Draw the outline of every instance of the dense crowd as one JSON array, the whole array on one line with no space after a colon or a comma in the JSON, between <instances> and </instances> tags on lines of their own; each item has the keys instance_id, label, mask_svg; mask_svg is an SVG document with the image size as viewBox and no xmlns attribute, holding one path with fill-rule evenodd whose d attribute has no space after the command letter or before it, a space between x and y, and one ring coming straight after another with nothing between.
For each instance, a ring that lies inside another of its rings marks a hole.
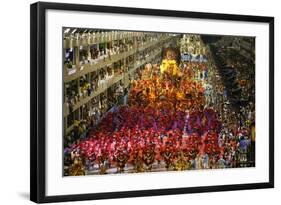
<instances>
[{"instance_id":1,"label":"dense crowd","mask_svg":"<svg viewBox=\"0 0 281 205\"><path fill-rule=\"evenodd\" d=\"M147 64L139 75L139 79L132 80L129 95L128 105L116 107L101 118L98 124L91 128L85 139L79 139L65 148L65 175L79 175L95 173L101 174L127 172L130 168L131 172L155 171L164 169L169 170L177 170L242 167L251 165L244 164L249 158L248 154L252 144L253 131L250 122L254 121L254 113L248 113L248 123L240 121L239 114L234 112L224 93L224 87L218 74L205 61L181 61L179 65L173 57L173 50L168 53L160 65ZM123 92L119 86L119 92ZM243 112L247 113L245 108Z\"/></svg>"}]
</instances>

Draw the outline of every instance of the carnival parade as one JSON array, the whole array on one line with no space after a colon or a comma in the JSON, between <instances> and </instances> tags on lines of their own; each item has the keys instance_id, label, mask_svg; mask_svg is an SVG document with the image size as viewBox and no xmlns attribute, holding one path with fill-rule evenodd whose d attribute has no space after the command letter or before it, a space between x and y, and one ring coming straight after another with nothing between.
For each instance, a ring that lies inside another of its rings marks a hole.
<instances>
[{"instance_id":1,"label":"carnival parade","mask_svg":"<svg viewBox=\"0 0 281 205\"><path fill-rule=\"evenodd\" d=\"M130 52L130 45L154 43L155 47L145 49L127 58L119 64L111 66L106 65L104 72L96 72L96 78L84 77L79 78L77 96L70 86L77 87L71 82L67 84L66 99L67 110L75 116L65 118L72 122L71 129L64 137L64 176L153 172L164 171L176 171L251 167L255 166L255 115L254 82L251 71L244 73L239 71L239 66L235 57L229 60L229 56L220 55L220 52L226 54L219 46L224 39L220 39L214 44L209 44L210 39L200 35L185 34L160 37L168 40L157 44L157 37L146 34L135 37L129 33L136 42L132 43L129 37L121 43L97 48L94 53L97 57L102 56L98 61L105 61L123 53L114 53L118 47L126 47L125 52ZM116 75L123 76L113 86L106 86L106 95L101 92L107 82L112 82ZM78 103L93 96L89 103L78 108L78 120L74 112ZM86 55L82 60L83 64L99 65L91 61L93 55ZM71 59L65 63L71 70L76 66L69 66ZM131 63L139 66L131 72ZM109 81L104 80L109 76L113 76ZM127 81L124 76L128 77ZM98 91L99 95L95 96Z\"/></svg>"}]
</instances>

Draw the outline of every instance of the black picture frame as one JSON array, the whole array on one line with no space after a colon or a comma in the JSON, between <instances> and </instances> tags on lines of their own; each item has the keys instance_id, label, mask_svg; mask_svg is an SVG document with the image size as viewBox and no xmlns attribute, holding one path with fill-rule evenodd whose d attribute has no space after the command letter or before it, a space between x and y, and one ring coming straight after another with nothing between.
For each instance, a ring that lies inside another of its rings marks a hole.
<instances>
[{"instance_id":1,"label":"black picture frame","mask_svg":"<svg viewBox=\"0 0 281 205\"><path fill-rule=\"evenodd\" d=\"M35 202L39 203L84 200L91 200L115 198L150 196L159 195L182 194L204 192L211 192L252 189L270 188L274 188L274 18L261 16L237 15L210 13L150 9L142 8L132 8L75 4L55 3L39 2L30 5L30 111L30 199ZM45 187L45 174L46 176L45 153L46 149L45 136L46 131L45 124L46 109L45 111L46 101L45 92L46 86L45 75L46 71L45 65L46 11L49 9L57 10L95 12L141 15L163 16L200 19L206 19L255 22L269 23L269 109L269 182L229 185L209 186L186 188L175 188L152 190L129 191L101 193L78 194L70 195L46 196Z\"/></svg>"}]
</instances>

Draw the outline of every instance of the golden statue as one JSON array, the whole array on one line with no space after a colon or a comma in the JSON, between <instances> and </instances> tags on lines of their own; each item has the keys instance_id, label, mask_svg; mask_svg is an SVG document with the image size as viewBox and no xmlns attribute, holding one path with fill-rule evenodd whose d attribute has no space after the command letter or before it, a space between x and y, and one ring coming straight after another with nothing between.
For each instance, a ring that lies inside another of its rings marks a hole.
<instances>
[{"instance_id":1,"label":"golden statue","mask_svg":"<svg viewBox=\"0 0 281 205\"><path fill-rule=\"evenodd\" d=\"M161 75L165 73L166 73L170 76L180 76L181 74L181 72L177 65L176 60L172 60L164 59L162 62L161 66L160 64L160 69Z\"/></svg>"}]
</instances>

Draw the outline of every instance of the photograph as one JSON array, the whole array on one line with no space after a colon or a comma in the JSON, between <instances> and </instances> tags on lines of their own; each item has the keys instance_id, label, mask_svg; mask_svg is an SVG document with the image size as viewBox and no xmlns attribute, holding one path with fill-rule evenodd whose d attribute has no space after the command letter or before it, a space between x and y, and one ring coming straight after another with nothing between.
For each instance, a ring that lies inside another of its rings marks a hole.
<instances>
[{"instance_id":1,"label":"photograph","mask_svg":"<svg viewBox=\"0 0 281 205\"><path fill-rule=\"evenodd\" d=\"M209 34L120 30L115 30L94 28L62 27L62 65L61 70L63 78L62 83L63 90L62 105L63 132L61 137L63 145L63 163L62 177L70 176L128 174L149 174L149 172L168 172L178 171L185 172L218 169L255 168L255 130L255 117L256 113L255 104L256 36L217 35Z\"/></svg>"},{"instance_id":2,"label":"photograph","mask_svg":"<svg viewBox=\"0 0 281 205\"><path fill-rule=\"evenodd\" d=\"M172 195L241 190L274 188L274 28L274 16L251 15L251 12L232 14L220 11L214 13L195 10L162 9L157 7L138 7L42 2L37 2L30 5L30 180L30 200L39 203L108 199L119 198Z\"/></svg>"}]
</instances>

